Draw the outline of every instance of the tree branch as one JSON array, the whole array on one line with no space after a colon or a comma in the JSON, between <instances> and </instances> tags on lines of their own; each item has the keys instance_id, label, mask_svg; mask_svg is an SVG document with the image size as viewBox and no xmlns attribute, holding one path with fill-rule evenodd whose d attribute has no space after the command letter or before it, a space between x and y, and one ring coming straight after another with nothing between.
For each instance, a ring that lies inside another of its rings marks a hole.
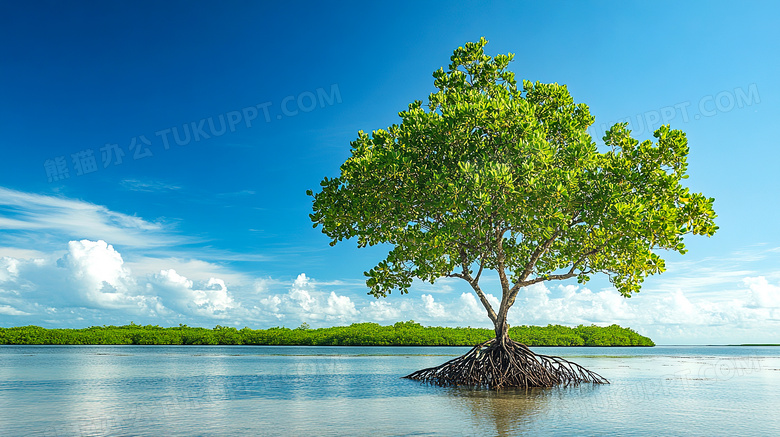
<instances>
[{"instance_id":1,"label":"tree branch","mask_svg":"<svg viewBox=\"0 0 780 437\"><path fill-rule=\"evenodd\" d=\"M581 274L585 274L592 273L592 271L581 270L580 272L576 272L577 266L584 262L588 257L597 253L607 245L611 239L605 242L601 245L582 254L577 260L573 262L571 268L567 273L555 275L547 275L538 277L531 280L526 280L527 276L522 280L520 280L512 287L508 301L508 307L511 307L515 301L520 289L541 282L555 280L564 280L572 278ZM573 222L573 226L577 222Z\"/></svg>"},{"instance_id":2,"label":"tree branch","mask_svg":"<svg viewBox=\"0 0 780 437\"><path fill-rule=\"evenodd\" d=\"M496 266L499 276L502 289L502 295L507 295L510 290L509 282L505 270L505 254L503 248L503 235L506 231L502 229L496 228Z\"/></svg>"},{"instance_id":3,"label":"tree branch","mask_svg":"<svg viewBox=\"0 0 780 437\"><path fill-rule=\"evenodd\" d=\"M542 244L538 246L536 250L532 254L531 258L526 266L526 267L518 279L518 281L512 289L513 291L517 288L519 284L526 280L533 270L537 262L546 251L550 248L561 232L560 230L556 230L551 237Z\"/></svg>"},{"instance_id":4,"label":"tree branch","mask_svg":"<svg viewBox=\"0 0 780 437\"><path fill-rule=\"evenodd\" d=\"M483 305L487 311L489 319L495 323L498 317L489 301L488 301L486 296L479 286L476 282L470 282L473 289L478 296Z\"/></svg>"},{"instance_id":5,"label":"tree branch","mask_svg":"<svg viewBox=\"0 0 780 437\"><path fill-rule=\"evenodd\" d=\"M526 267L518 279L517 283L512 288L510 291L510 295L516 295L520 288L524 286L523 284L531 274L538 260L547 252L554 242L561 234L563 230L559 229L554 232L552 236L537 248L533 253ZM577 210L569 223L568 228L575 226L583 221L580 217L581 212ZM580 257L577 262L573 263L575 267L584 257Z\"/></svg>"},{"instance_id":6,"label":"tree branch","mask_svg":"<svg viewBox=\"0 0 780 437\"><path fill-rule=\"evenodd\" d=\"M474 277L474 281L478 283L479 280L484 268L484 257L483 257L480 262L480 266L477 274L475 278Z\"/></svg>"},{"instance_id":7,"label":"tree branch","mask_svg":"<svg viewBox=\"0 0 780 437\"><path fill-rule=\"evenodd\" d=\"M484 267L484 258L480 264L480 268L476 278L473 278L469 272L468 258L462 246L460 249L462 273L454 273L447 275L450 277L455 277L463 279L467 281L479 298L487 312L489 317L494 323L497 319L497 314L488 300L485 294L481 289L478 282Z\"/></svg>"}]
</instances>

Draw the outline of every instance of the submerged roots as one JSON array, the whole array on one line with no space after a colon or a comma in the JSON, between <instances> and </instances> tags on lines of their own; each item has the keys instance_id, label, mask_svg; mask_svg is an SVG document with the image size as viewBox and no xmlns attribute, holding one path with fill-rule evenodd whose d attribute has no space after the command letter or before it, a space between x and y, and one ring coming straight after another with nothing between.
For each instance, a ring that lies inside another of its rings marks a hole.
<instances>
[{"instance_id":1,"label":"submerged roots","mask_svg":"<svg viewBox=\"0 0 780 437\"><path fill-rule=\"evenodd\" d=\"M443 386L463 385L496 389L510 387L550 387L558 385L573 385L584 383L609 384L605 378L574 363L559 357L535 354L526 346L507 338L500 341L494 338L476 346L464 355L437 366L417 371L404 377Z\"/></svg>"}]
</instances>

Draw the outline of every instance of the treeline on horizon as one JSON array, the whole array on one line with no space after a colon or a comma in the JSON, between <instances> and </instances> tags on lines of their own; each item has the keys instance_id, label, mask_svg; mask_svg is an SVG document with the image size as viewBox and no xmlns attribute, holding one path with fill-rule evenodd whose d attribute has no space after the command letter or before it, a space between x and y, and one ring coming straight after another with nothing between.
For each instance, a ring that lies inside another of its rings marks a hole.
<instances>
[{"instance_id":1,"label":"treeline on horizon","mask_svg":"<svg viewBox=\"0 0 780 437\"><path fill-rule=\"evenodd\" d=\"M412 321L385 326L374 323L358 323L347 326L311 329L305 323L298 328L240 329L218 325L212 329L182 325L167 328L151 325L99 326L80 329L48 329L36 326L0 328L0 345L298 345L321 346L472 346L494 337L493 330L481 328L470 328L425 327ZM615 325L604 327L582 325L572 328L559 325L542 326L519 326L510 328L509 334L512 339L530 346L655 346L654 342L632 330Z\"/></svg>"}]
</instances>

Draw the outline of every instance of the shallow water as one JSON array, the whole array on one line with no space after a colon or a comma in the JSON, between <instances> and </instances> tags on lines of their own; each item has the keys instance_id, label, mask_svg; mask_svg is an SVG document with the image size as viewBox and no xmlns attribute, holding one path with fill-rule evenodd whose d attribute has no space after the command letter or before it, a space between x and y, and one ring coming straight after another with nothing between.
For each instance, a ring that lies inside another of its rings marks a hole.
<instances>
[{"instance_id":1,"label":"shallow water","mask_svg":"<svg viewBox=\"0 0 780 437\"><path fill-rule=\"evenodd\" d=\"M610 379L611 385L585 385L567 388L492 391L426 386L399 377L418 369L435 365L466 352L467 348L439 347L115 346L0 346L0 436L78 436L131 435L135 436L330 435L718 435L780 435L780 348L762 347L551 348L533 348L541 353L566 357Z\"/></svg>"}]
</instances>

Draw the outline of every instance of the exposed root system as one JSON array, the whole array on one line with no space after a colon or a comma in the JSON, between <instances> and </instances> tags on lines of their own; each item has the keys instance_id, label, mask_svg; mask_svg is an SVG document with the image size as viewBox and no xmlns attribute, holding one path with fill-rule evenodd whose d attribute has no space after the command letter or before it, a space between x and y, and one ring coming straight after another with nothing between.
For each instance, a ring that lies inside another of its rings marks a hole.
<instances>
[{"instance_id":1,"label":"exposed root system","mask_svg":"<svg viewBox=\"0 0 780 437\"><path fill-rule=\"evenodd\" d=\"M461 385L496 389L511 387L550 387L560 385L573 385L584 383L609 384L605 378L574 363L559 357L536 354L527 347L508 338L498 341L494 338L476 346L464 355L438 366L420 370L404 377L442 386L452 386Z\"/></svg>"}]
</instances>

